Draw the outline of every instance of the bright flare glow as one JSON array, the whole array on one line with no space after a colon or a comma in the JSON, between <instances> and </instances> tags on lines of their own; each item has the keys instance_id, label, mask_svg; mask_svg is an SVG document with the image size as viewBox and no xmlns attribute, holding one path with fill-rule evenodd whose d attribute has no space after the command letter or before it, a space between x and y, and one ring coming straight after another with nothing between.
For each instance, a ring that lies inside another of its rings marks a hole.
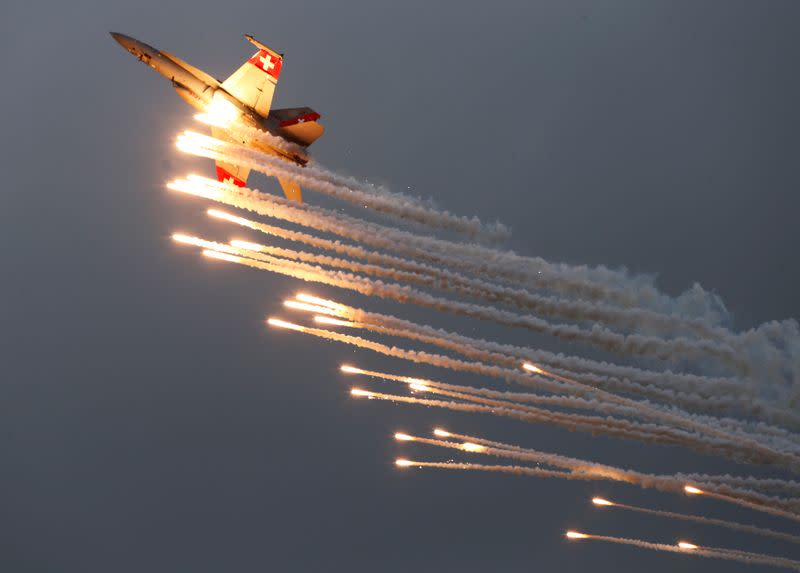
<instances>
[{"instance_id":1,"label":"bright flare glow","mask_svg":"<svg viewBox=\"0 0 800 573\"><path fill-rule=\"evenodd\" d=\"M205 155L209 150L214 151L225 143L205 135L187 130L177 137L176 144L180 150L197 155Z\"/></svg>"},{"instance_id":2,"label":"bright flare glow","mask_svg":"<svg viewBox=\"0 0 800 573\"><path fill-rule=\"evenodd\" d=\"M237 256L222 252L208 249L204 249L202 254L207 257L222 260L229 262L238 263L242 261L243 259Z\"/></svg>"},{"instance_id":3,"label":"bright flare glow","mask_svg":"<svg viewBox=\"0 0 800 573\"><path fill-rule=\"evenodd\" d=\"M433 433L437 436L443 438L449 438L451 435L451 433L443 429L437 428L435 428Z\"/></svg>"},{"instance_id":4,"label":"bright flare glow","mask_svg":"<svg viewBox=\"0 0 800 573\"><path fill-rule=\"evenodd\" d=\"M430 387L424 384L418 383L412 383L408 385L410 389L421 392L425 392L430 391Z\"/></svg>"},{"instance_id":5,"label":"bright flare glow","mask_svg":"<svg viewBox=\"0 0 800 573\"><path fill-rule=\"evenodd\" d=\"M230 243L234 247L246 250L254 251L259 252L263 250L263 246L262 245L250 242L238 240L231 240Z\"/></svg>"},{"instance_id":6,"label":"bright flare glow","mask_svg":"<svg viewBox=\"0 0 800 573\"><path fill-rule=\"evenodd\" d=\"M305 311L313 313L331 315L336 313L328 307L305 303L306 302L299 302L295 300L287 300L283 302L285 306L292 309L297 310Z\"/></svg>"},{"instance_id":7,"label":"bright flare glow","mask_svg":"<svg viewBox=\"0 0 800 573\"><path fill-rule=\"evenodd\" d=\"M179 139L176 142L176 146L180 151L194 155L202 155L203 149L202 147L192 142L188 141L184 139Z\"/></svg>"},{"instance_id":8,"label":"bright flare glow","mask_svg":"<svg viewBox=\"0 0 800 573\"><path fill-rule=\"evenodd\" d=\"M226 99L220 92L216 92L211 102L206 109L206 113L196 115L195 118L204 123L219 127L227 127L240 117L240 110L231 102Z\"/></svg>"},{"instance_id":9,"label":"bright flare glow","mask_svg":"<svg viewBox=\"0 0 800 573\"><path fill-rule=\"evenodd\" d=\"M199 133L187 130L185 131L177 137L176 144L179 148L184 147L195 147L199 149L210 148L214 148L219 146L223 142Z\"/></svg>"},{"instance_id":10,"label":"bright flare glow","mask_svg":"<svg viewBox=\"0 0 800 573\"><path fill-rule=\"evenodd\" d=\"M610 501L603 498L595 497L596 498L592 498L592 503L599 506L610 506L615 505Z\"/></svg>"},{"instance_id":11,"label":"bright flare glow","mask_svg":"<svg viewBox=\"0 0 800 573\"><path fill-rule=\"evenodd\" d=\"M423 385L430 381L427 380L413 377L403 377L402 380L407 383L410 384L423 384Z\"/></svg>"},{"instance_id":12,"label":"bright flare glow","mask_svg":"<svg viewBox=\"0 0 800 573\"><path fill-rule=\"evenodd\" d=\"M575 531L567 531L566 533L566 537L570 539L585 539L589 538L589 535Z\"/></svg>"},{"instance_id":13,"label":"bright flare glow","mask_svg":"<svg viewBox=\"0 0 800 573\"><path fill-rule=\"evenodd\" d=\"M544 370L533 364L529 363L524 363L523 366L524 369L534 373L540 374L544 374Z\"/></svg>"},{"instance_id":14,"label":"bright flare glow","mask_svg":"<svg viewBox=\"0 0 800 573\"><path fill-rule=\"evenodd\" d=\"M413 441L414 437L404 433L395 433L394 437L395 437L396 440L401 441Z\"/></svg>"},{"instance_id":15,"label":"bright flare glow","mask_svg":"<svg viewBox=\"0 0 800 573\"><path fill-rule=\"evenodd\" d=\"M303 332L306 329L302 326L275 318L270 317L267 321L268 324L272 326Z\"/></svg>"},{"instance_id":16,"label":"bright flare glow","mask_svg":"<svg viewBox=\"0 0 800 573\"><path fill-rule=\"evenodd\" d=\"M178 233L174 233L172 236L172 239L177 242L185 244L195 244L194 237Z\"/></svg>"},{"instance_id":17,"label":"bright flare glow","mask_svg":"<svg viewBox=\"0 0 800 573\"><path fill-rule=\"evenodd\" d=\"M229 126L229 123L223 122L213 116L209 114L203 113L198 114L194 115L194 119L208 125L212 126L225 128Z\"/></svg>"},{"instance_id":18,"label":"bright flare glow","mask_svg":"<svg viewBox=\"0 0 800 573\"><path fill-rule=\"evenodd\" d=\"M486 446L470 442L465 442L461 445L461 449L468 452L482 452L486 450Z\"/></svg>"},{"instance_id":19,"label":"bright flare glow","mask_svg":"<svg viewBox=\"0 0 800 573\"><path fill-rule=\"evenodd\" d=\"M357 388L352 388L351 391L351 395L356 396L366 397L370 397L374 396L372 392Z\"/></svg>"},{"instance_id":20,"label":"bright flare glow","mask_svg":"<svg viewBox=\"0 0 800 573\"><path fill-rule=\"evenodd\" d=\"M207 214L212 217L224 220L245 226L250 226L250 222L246 219L215 209L208 209Z\"/></svg>"},{"instance_id":21,"label":"bright flare glow","mask_svg":"<svg viewBox=\"0 0 800 573\"><path fill-rule=\"evenodd\" d=\"M396 466L401 467L407 467L413 465L413 464L410 460L402 459L397 459L395 462Z\"/></svg>"},{"instance_id":22,"label":"bright flare glow","mask_svg":"<svg viewBox=\"0 0 800 573\"><path fill-rule=\"evenodd\" d=\"M698 546L694 544L687 542L683 541L679 541L677 544L678 547L685 550L693 550L698 549Z\"/></svg>"},{"instance_id":23,"label":"bright flare glow","mask_svg":"<svg viewBox=\"0 0 800 573\"><path fill-rule=\"evenodd\" d=\"M702 494L705 492L704 491L700 489L690 485L685 485L684 490L687 494L694 495Z\"/></svg>"},{"instance_id":24,"label":"bright flare glow","mask_svg":"<svg viewBox=\"0 0 800 573\"><path fill-rule=\"evenodd\" d=\"M340 369L342 372L354 374L365 374L365 371L359 368L344 364L346 365L341 365Z\"/></svg>"},{"instance_id":25,"label":"bright flare glow","mask_svg":"<svg viewBox=\"0 0 800 573\"><path fill-rule=\"evenodd\" d=\"M334 301L329 300L321 298L301 292L296 294L295 298L301 301L312 304L326 307L339 310L344 308L344 306Z\"/></svg>"},{"instance_id":26,"label":"bright flare glow","mask_svg":"<svg viewBox=\"0 0 800 573\"><path fill-rule=\"evenodd\" d=\"M193 195L214 200L219 200L222 196L222 189L215 189L198 182L189 181L185 179L177 179L166 184L166 187L171 190Z\"/></svg>"},{"instance_id":27,"label":"bright flare glow","mask_svg":"<svg viewBox=\"0 0 800 573\"><path fill-rule=\"evenodd\" d=\"M187 180L195 183L199 183L207 185L214 187L223 188L227 186L227 184L220 181L196 174L188 174L186 177Z\"/></svg>"},{"instance_id":28,"label":"bright flare glow","mask_svg":"<svg viewBox=\"0 0 800 573\"><path fill-rule=\"evenodd\" d=\"M318 315L313 318L315 322L322 324L337 326L352 327L357 325L351 321L343 320L339 319L328 316L320 316Z\"/></svg>"}]
</instances>

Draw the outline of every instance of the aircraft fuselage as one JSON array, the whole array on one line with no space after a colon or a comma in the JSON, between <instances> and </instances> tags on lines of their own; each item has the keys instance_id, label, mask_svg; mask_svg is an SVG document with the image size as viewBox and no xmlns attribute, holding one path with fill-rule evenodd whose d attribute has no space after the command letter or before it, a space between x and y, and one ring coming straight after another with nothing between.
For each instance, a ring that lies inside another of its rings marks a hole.
<instances>
[{"instance_id":1,"label":"aircraft fuselage","mask_svg":"<svg viewBox=\"0 0 800 573\"><path fill-rule=\"evenodd\" d=\"M240 113L238 120L244 124L267 132L278 137L286 137L278 121L269 117L263 117L250 107L244 104L224 89L219 81L202 71L145 43L125 35L111 32L114 39L135 57L155 70L170 81L180 97L190 105L204 113L215 100L223 99L237 108ZM299 152L291 152L265 145L259 142L247 142L263 151L304 166L310 158L306 155Z\"/></svg>"}]
</instances>

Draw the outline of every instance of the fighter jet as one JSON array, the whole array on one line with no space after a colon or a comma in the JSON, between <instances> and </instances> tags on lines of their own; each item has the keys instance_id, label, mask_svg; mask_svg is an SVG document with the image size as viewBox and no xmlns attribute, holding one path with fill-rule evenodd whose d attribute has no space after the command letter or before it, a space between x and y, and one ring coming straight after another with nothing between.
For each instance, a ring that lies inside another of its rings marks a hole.
<instances>
[{"instance_id":1,"label":"fighter jet","mask_svg":"<svg viewBox=\"0 0 800 573\"><path fill-rule=\"evenodd\" d=\"M245 144L303 166L308 162L307 148L324 133L324 128L318 121L321 115L309 107L270 109L274 91L283 65L283 54L276 52L249 35L244 37L259 50L223 82L173 55L122 34L111 32L112 37L135 57L169 79L179 96L196 109L210 116L222 116L228 121L237 121L297 144L289 151L290 146L267 146L262 142L237 139L222 125L212 126L212 135L219 139ZM245 186L250 169L223 162L216 161L217 180L240 186ZM294 181L278 178L287 199L303 202L300 186Z\"/></svg>"}]
</instances>

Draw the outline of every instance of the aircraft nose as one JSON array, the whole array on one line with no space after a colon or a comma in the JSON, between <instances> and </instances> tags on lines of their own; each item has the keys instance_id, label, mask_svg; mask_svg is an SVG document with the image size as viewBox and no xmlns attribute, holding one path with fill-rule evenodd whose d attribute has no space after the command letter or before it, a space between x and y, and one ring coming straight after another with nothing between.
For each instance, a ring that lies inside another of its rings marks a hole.
<instances>
[{"instance_id":1,"label":"aircraft nose","mask_svg":"<svg viewBox=\"0 0 800 573\"><path fill-rule=\"evenodd\" d=\"M136 44L136 40L130 37L123 34L114 32L110 32L110 35L122 46L127 50L131 50Z\"/></svg>"}]
</instances>

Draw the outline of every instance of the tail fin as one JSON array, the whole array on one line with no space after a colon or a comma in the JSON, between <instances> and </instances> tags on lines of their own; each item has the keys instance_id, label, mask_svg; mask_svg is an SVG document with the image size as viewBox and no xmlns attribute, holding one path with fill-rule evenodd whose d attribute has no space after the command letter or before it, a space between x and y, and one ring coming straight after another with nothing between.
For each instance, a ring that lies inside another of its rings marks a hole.
<instances>
[{"instance_id":1,"label":"tail fin","mask_svg":"<svg viewBox=\"0 0 800 573\"><path fill-rule=\"evenodd\" d=\"M255 54L229 77L222 83L222 87L241 102L255 110L261 117L268 117L275 88L282 68L283 56L248 36L248 39L258 47L259 51Z\"/></svg>"}]
</instances>

